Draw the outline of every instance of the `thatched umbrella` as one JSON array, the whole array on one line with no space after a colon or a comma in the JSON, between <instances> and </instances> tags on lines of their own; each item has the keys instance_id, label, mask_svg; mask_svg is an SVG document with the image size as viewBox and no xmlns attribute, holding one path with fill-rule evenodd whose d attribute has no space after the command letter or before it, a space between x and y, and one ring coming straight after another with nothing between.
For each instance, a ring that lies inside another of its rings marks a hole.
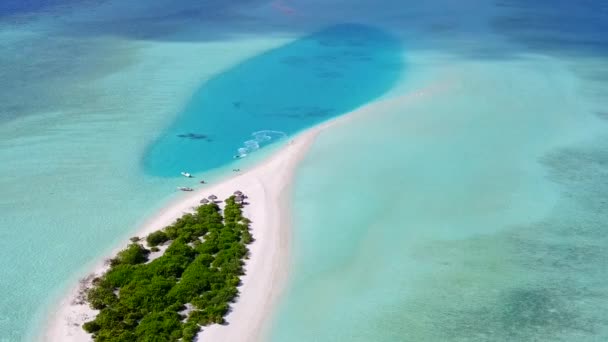
<instances>
[{"instance_id":1,"label":"thatched umbrella","mask_svg":"<svg viewBox=\"0 0 608 342\"><path fill-rule=\"evenodd\" d=\"M217 200L218 197L215 195L211 195L207 197L209 198L208 199L213 201Z\"/></svg>"},{"instance_id":2,"label":"thatched umbrella","mask_svg":"<svg viewBox=\"0 0 608 342\"><path fill-rule=\"evenodd\" d=\"M234 192L234 195L237 196L241 196L244 194L240 191L238 190Z\"/></svg>"},{"instance_id":3,"label":"thatched umbrella","mask_svg":"<svg viewBox=\"0 0 608 342\"><path fill-rule=\"evenodd\" d=\"M201 200L200 203L203 204L208 204L210 201L207 199L205 198Z\"/></svg>"}]
</instances>

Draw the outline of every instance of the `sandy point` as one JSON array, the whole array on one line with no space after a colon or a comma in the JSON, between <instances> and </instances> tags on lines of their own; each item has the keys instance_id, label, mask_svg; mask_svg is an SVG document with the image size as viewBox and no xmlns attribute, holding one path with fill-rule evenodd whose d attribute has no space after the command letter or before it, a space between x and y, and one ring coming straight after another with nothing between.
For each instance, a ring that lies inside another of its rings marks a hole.
<instances>
[{"instance_id":1,"label":"sandy point","mask_svg":"<svg viewBox=\"0 0 608 342\"><path fill-rule=\"evenodd\" d=\"M442 83L439 88L436 84L418 91L373 102L349 114L331 120L300 133L272 155L249 170L245 170L232 178L190 193L168 205L144 223L134 235L143 237L172 223L178 218L197 207L201 199L213 194L222 199L231 195L238 189L248 196L250 204L244 208L244 215L252 220L251 231L255 240L250 246L250 256L246 263L239 296L226 317L227 324L204 326L196 339L203 341L257 341L264 340L268 332L270 317L287 280L287 268L290 258L290 195L293 176L296 168L307 152L318 134L333 125L378 111L399 109L408 104L450 89L452 83ZM92 319L98 313L82 302L82 285L87 285L85 280L69 292L48 315L49 319L39 339L45 341L79 342L93 340L81 327L82 323ZM101 260L90 274L100 275L108 269ZM119 247L111 255L126 247L127 242Z\"/></svg>"},{"instance_id":2,"label":"sandy point","mask_svg":"<svg viewBox=\"0 0 608 342\"><path fill-rule=\"evenodd\" d=\"M240 190L248 196L249 205L243 207L244 215L251 220L251 231L255 241L249 246L250 255L245 265L245 274L242 278L242 284L239 288L240 294L226 318L227 324L204 326L197 339L208 341L256 341L262 339L267 329L267 320L273 307L281 293L286 279L289 256L290 235L289 196L291 180L296 166L306 153L318 132L327 125L322 125L300 134L272 155L252 168L215 185L211 185L188 194L165 207L144 223L133 235L144 237L149 233L165 227L198 205L200 200L214 194L221 199L229 197L235 191ZM82 329L81 324L94 318L97 312L83 302L82 291L90 282L93 277L103 274L108 267L100 260L88 277L84 279L61 300L50 314L47 324L39 339L43 341L92 341L91 336ZM127 240L124 245L117 248L112 255L127 245Z\"/></svg>"}]
</instances>

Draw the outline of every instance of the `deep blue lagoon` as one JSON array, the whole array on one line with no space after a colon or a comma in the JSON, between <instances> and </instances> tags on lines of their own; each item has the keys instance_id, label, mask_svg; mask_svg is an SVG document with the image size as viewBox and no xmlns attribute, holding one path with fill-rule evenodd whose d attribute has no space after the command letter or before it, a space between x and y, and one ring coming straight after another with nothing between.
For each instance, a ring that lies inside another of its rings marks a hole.
<instances>
[{"instance_id":1,"label":"deep blue lagoon","mask_svg":"<svg viewBox=\"0 0 608 342\"><path fill-rule=\"evenodd\" d=\"M343 24L333 26L247 60L218 75L202 85L171 126L152 145L144 156L143 163L146 172L157 176L174 177L184 170L199 172L219 167L230 162L236 157L244 157L261 147L335 116L346 113L380 96L390 89L401 74L403 68L401 43L386 32L369 26L353 24Z\"/></svg>"}]
</instances>

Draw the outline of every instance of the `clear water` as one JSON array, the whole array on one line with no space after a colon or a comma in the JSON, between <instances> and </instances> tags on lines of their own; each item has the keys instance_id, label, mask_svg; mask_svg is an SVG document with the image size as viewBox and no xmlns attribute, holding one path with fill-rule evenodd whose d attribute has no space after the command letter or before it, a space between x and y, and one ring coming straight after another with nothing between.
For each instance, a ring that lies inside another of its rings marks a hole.
<instances>
[{"instance_id":1,"label":"clear water","mask_svg":"<svg viewBox=\"0 0 608 342\"><path fill-rule=\"evenodd\" d=\"M343 111L366 105L372 110L322 134L297 174L294 196L294 249L292 273L287 292L272 320L271 341L602 341L606 339L606 200L608 69L608 7L603 1L405 1L334 0L328 1L154 1L8 1L0 3L0 206L0 341L32 340L56 299L98 258L131 235L138 222L178 194L174 186L197 184L174 175L183 168L215 180L264 156L264 149L230 165L239 148L255 148L253 132L266 129L291 134ZM308 65L288 56L296 54L325 61ZM256 136L262 145L283 135L276 133ZM323 45L319 35L327 35L340 44ZM364 41L371 50L352 42L351 34Z\"/></svg>"},{"instance_id":2,"label":"clear water","mask_svg":"<svg viewBox=\"0 0 608 342\"><path fill-rule=\"evenodd\" d=\"M34 8L21 7L13 9L20 14L6 13L2 34L3 53L2 84L15 86L0 96L4 99L0 113L0 175L2 226L0 247L6 256L0 269L0 340L32 339L44 322L44 316L67 287L72 285L88 266L132 234L138 223L160 206L179 195L175 186L196 186L201 177L212 181L229 175L235 154L247 155L246 159L236 161L242 169L265 155L259 149L321 121L349 111L378 97L391 88L401 74L401 44L392 36L372 27L355 24L334 25L289 37L244 37L219 41L189 42L174 33L143 39L125 38L95 31L111 22L137 20L123 17L127 8L143 10L137 2L75 5L57 2ZM155 18L149 18L136 35L154 31ZM189 181L178 175L183 169L194 173L198 177ZM161 4L157 11L166 11L169 6Z\"/></svg>"},{"instance_id":3,"label":"clear water","mask_svg":"<svg viewBox=\"0 0 608 342\"><path fill-rule=\"evenodd\" d=\"M150 147L144 158L144 169L151 174L161 176L173 176L183 170L199 171L216 168L229 162L235 157L242 158L273 142L327 119L350 111L380 96L392 88L402 69L401 48L397 40L384 32L364 25L343 24L328 28L247 60L204 83L168 130Z\"/></svg>"},{"instance_id":4,"label":"clear water","mask_svg":"<svg viewBox=\"0 0 608 342\"><path fill-rule=\"evenodd\" d=\"M453 61L450 67L435 65L437 74L427 82L445 82L444 75L455 81L446 90L383 107L321 135L296 177L295 202L294 268L289 289L277 317L272 341L554 341L593 340L605 335L604 311L591 304L603 299L607 271L600 251L606 242L598 237L603 228L602 200L581 193L572 199L561 183L573 180L598 196L602 187L602 154L575 157L577 152L561 150L563 143L579 140L590 148L600 141L584 143L600 124L590 112L585 118L566 77L544 81L546 70L528 71L541 60L529 59L496 65ZM582 209L577 202L584 199L597 208ZM557 100L538 103L541 93ZM492 101L482 101L487 89L492 89ZM439 56L426 55L423 63L440 60ZM342 153L344 145L358 153ZM522 85L512 90L514 82Z\"/></svg>"},{"instance_id":5,"label":"clear water","mask_svg":"<svg viewBox=\"0 0 608 342\"><path fill-rule=\"evenodd\" d=\"M461 47L432 50L414 43L408 43L408 72L391 102L370 104L370 111L321 135L298 172L294 195L295 225L293 270L288 290L274 319L272 341L604 341L608 336L605 307L608 297L606 240L608 128L605 112L608 103L607 6L602 3L504 1L482 20L491 43L476 33L460 31L458 19L449 19L441 30L460 33ZM424 91L423 97L398 97L409 92Z\"/></svg>"}]
</instances>

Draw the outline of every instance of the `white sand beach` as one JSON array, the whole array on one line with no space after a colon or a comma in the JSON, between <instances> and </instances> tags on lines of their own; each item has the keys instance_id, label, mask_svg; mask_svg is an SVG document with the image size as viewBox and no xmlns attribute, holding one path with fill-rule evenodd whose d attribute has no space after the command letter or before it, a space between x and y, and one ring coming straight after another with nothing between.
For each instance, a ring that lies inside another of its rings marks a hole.
<instances>
[{"instance_id":1,"label":"white sand beach","mask_svg":"<svg viewBox=\"0 0 608 342\"><path fill-rule=\"evenodd\" d=\"M199 340L212 341L246 341L259 340L264 332L263 324L281 291L287 272L289 237L289 226L288 196L289 186L295 167L305 154L317 133L328 125L322 125L302 133L264 161L249 170L244 170L235 176L215 185L207 185L188 194L166 207L146 222L133 236L145 237L149 233L165 227L199 204L199 200L213 194L222 199L226 198L238 189L249 197L250 204L244 208L244 215L252 220L251 231L255 240L250 246L250 257L246 263L240 294L226 318L228 325L215 325L204 327L199 336ZM62 299L53 313L41 338L44 341L91 341L91 336L82 330L81 324L93 318L97 313L85 304L78 303L80 285L69 292L68 296ZM99 275L105 272L107 268L101 260L91 274ZM126 247L127 241L121 248Z\"/></svg>"},{"instance_id":2,"label":"white sand beach","mask_svg":"<svg viewBox=\"0 0 608 342\"><path fill-rule=\"evenodd\" d=\"M306 153L318 134L332 125L378 110L384 110L419 100L450 88L453 84L447 80L410 93L374 102L351 113L325 122L298 135L282 148L249 170L244 170L237 175L215 185L207 185L189 194L169 205L151 218L133 235L143 237L170 224L185 213L198 206L201 199L213 194L222 199L227 197L237 190L244 192L249 198L250 205L245 207L244 215L252 220L251 229L255 241L250 245L250 258L246 261L245 270L239 295L226 318L228 324L203 327L198 339L202 341L263 341L267 330L268 318L283 289L287 276L287 269L290 258L289 248L290 240L289 191L295 169ZM78 303L81 284L72 289L66 297L57 305L57 309L51 314L46 328L41 337L42 341L82 342L91 340L91 336L81 328L82 323L92 319L97 313L85 304ZM101 275L107 268L101 260L91 274ZM126 241L112 255L128 245Z\"/></svg>"}]
</instances>

